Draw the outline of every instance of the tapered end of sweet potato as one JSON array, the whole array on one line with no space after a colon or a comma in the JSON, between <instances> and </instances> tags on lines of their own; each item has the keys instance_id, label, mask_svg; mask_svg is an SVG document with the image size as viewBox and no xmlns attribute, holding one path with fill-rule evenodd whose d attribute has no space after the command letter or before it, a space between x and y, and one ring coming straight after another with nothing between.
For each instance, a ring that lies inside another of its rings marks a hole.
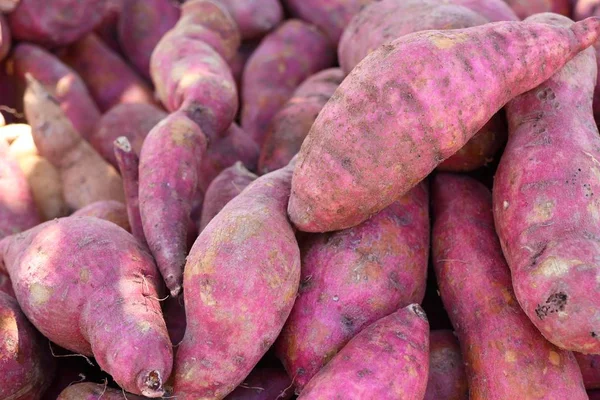
<instances>
[{"instance_id":1,"label":"tapered end of sweet potato","mask_svg":"<svg viewBox=\"0 0 600 400\"><path fill-rule=\"evenodd\" d=\"M151 370L153 371L144 372L140 374L137 380L138 382L138 388L143 396L151 398L158 398L162 397L165 393L163 386L162 378L159 372L155 370Z\"/></svg>"},{"instance_id":2,"label":"tapered end of sweet potato","mask_svg":"<svg viewBox=\"0 0 600 400\"><path fill-rule=\"evenodd\" d=\"M597 40L600 35L600 17L590 17L582 21L575 23L571 28L577 40L580 44L580 49L584 49L594 44Z\"/></svg>"}]
</instances>

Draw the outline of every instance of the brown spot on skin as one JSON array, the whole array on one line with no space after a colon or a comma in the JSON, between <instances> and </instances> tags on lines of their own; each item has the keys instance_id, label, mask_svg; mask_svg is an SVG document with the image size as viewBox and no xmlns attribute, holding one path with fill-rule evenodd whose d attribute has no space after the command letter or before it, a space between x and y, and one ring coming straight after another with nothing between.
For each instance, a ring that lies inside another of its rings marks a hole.
<instances>
[{"instance_id":1,"label":"brown spot on skin","mask_svg":"<svg viewBox=\"0 0 600 400\"><path fill-rule=\"evenodd\" d=\"M539 319L542 320L550 314L560 311L563 311L567 303L568 295L562 292L558 292L551 295L546 301L544 305L538 304L538 305L535 311Z\"/></svg>"}]
</instances>

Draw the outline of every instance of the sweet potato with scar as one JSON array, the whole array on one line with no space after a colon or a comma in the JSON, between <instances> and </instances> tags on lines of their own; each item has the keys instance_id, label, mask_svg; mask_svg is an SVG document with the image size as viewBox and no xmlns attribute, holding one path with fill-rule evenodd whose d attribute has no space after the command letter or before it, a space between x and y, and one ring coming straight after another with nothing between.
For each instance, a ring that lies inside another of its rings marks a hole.
<instances>
[{"instance_id":1,"label":"sweet potato with scar","mask_svg":"<svg viewBox=\"0 0 600 400\"><path fill-rule=\"evenodd\" d=\"M122 400L126 399L131 400L143 400L143 398L138 396L132 395L128 393L126 394L122 391L106 386L106 384L100 384L87 382L85 383L76 383L69 386L61 392L56 400Z\"/></svg>"},{"instance_id":2,"label":"sweet potato with scar","mask_svg":"<svg viewBox=\"0 0 600 400\"><path fill-rule=\"evenodd\" d=\"M291 384L291 380L284 370L277 368L256 368L250 374L243 383L225 398L225 400L290 400L294 394Z\"/></svg>"},{"instance_id":3,"label":"sweet potato with scar","mask_svg":"<svg viewBox=\"0 0 600 400\"><path fill-rule=\"evenodd\" d=\"M469 400L469 394L465 368L458 340L452 331L448 330L437 330L430 333L429 358L429 373L426 393L423 400Z\"/></svg>"},{"instance_id":4,"label":"sweet potato with scar","mask_svg":"<svg viewBox=\"0 0 600 400\"><path fill-rule=\"evenodd\" d=\"M239 195L228 203L200 234L187 258L184 275L185 301L187 327L184 338L177 351L174 385L174 395L183 398L223 398L241 383L277 338L294 304L300 279L300 254L294 231L287 218L286 211L293 166L289 166L263 176L252 183Z\"/></svg>"},{"instance_id":5,"label":"sweet potato with scar","mask_svg":"<svg viewBox=\"0 0 600 400\"><path fill-rule=\"evenodd\" d=\"M240 32L241 38L245 40L250 39L260 38L273 29L281 22L284 16L282 7L279 0L216 0L220 3L224 5L238 26Z\"/></svg>"},{"instance_id":6,"label":"sweet potato with scar","mask_svg":"<svg viewBox=\"0 0 600 400\"><path fill-rule=\"evenodd\" d=\"M270 122L262 148L257 171L264 174L283 167L299 152L302 143L320 111L332 95L345 76L340 68L331 68L315 74L306 79L295 91L293 95L287 102L280 111L275 114Z\"/></svg>"},{"instance_id":7,"label":"sweet potato with scar","mask_svg":"<svg viewBox=\"0 0 600 400\"><path fill-rule=\"evenodd\" d=\"M169 377L172 365L172 350L159 302L160 277L151 257L129 233L112 223L94 217L66 217L41 224L21 234L10 236L0 241L0 267L8 271L18 301L24 313L37 329L56 344L76 353L94 357L101 368L112 376L124 390L150 397L161 397L164 393L163 384Z\"/></svg>"},{"instance_id":8,"label":"sweet potato with scar","mask_svg":"<svg viewBox=\"0 0 600 400\"><path fill-rule=\"evenodd\" d=\"M492 210L492 197L490 191L480 183L469 177L449 174L438 174L433 181L433 202L434 220L432 240L434 268L442 300L457 334L463 354L469 386L470 399L523 399L527 398L550 399L587 399L579 368L572 353L558 348L545 340L521 309L512 289L510 271L503 257L499 241L495 232Z\"/></svg>"},{"instance_id":9,"label":"sweet potato with scar","mask_svg":"<svg viewBox=\"0 0 600 400\"><path fill-rule=\"evenodd\" d=\"M71 215L76 216L85 216L99 218L113 223L129 232L131 230L128 219L127 210L123 203L113 200L102 200L90 204L78 210Z\"/></svg>"},{"instance_id":10,"label":"sweet potato with scar","mask_svg":"<svg viewBox=\"0 0 600 400\"><path fill-rule=\"evenodd\" d=\"M540 23L504 22L448 31L424 31L404 36L382 46L359 63L342 83L318 116L302 146L292 184L292 191L288 208L291 220L300 230L315 232L338 230L357 225L402 196L430 173L436 166L459 150L477 132L512 98L541 84L578 53L596 41L600 32L600 18L591 18L567 28Z\"/></svg>"},{"instance_id":11,"label":"sweet potato with scar","mask_svg":"<svg viewBox=\"0 0 600 400\"><path fill-rule=\"evenodd\" d=\"M514 12L503 0L440 0L445 3L450 3L466 7L474 11L491 22L508 21L519 21L519 17Z\"/></svg>"},{"instance_id":12,"label":"sweet potato with scar","mask_svg":"<svg viewBox=\"0 0 600 400\"><path fill-rule=\"evenodd\" d=\"M251 136L260 147L263 142L270 122L274 115L282 108L292 95L297 86L311 75L325 68L332 66L334 62L334 49L329 43L326 37L314 26L298 20L288 20L263 39L248 61L244 70L242 82L242 96L243 102L241 120L241 125L245 132Z\"/></svg>"},{"instance_id":13,"label":"sweet potato with scar","mask_svg":"<svg viewBox=\"0 0 600 400\"><path fill-rule=\"evenodd\" d=\"M595 281L600 279L600 262L595 255L600 253L600 198L600 140L592 111L592 99L597 73L594 51L591 47L569 63L542 85L510 101L506 107L509 124L509 140L494 180L494 212L497 230L507 262L511 269L515 294L521 306L533 323L549 341L562 348L585 353L600 353L600 317L596 314L600 304L600 289ZM565 26L573 24L568 18L552 14L541 14L529 18L527 23L542 22Z\"/></svg>"},{"instance_id":14,"label":"sweet potato with scar","mask_svg":"<svg viewBox=\"0 0 600 400\"><path fill-rule=\"evenodd\" d=\"M587 355L575 352L574 351L574 355L580 368L582 374L584 385L587 390L594 389L600 389L600 355Z\"/></svg>"},{"instance_id":15,"label":"sweet potato with scar","mask_svg":"<svg viewBox=\"0 0 600 400\"><path fill-rule=\"evenodd\" d=\"M402 307L422 301L425 292L429 246L429 204L426 184L420 184L403 198L356 227L330 234L322 234L309 237L302 243L302 275L298 298L276 345L276 350L289 375L295 377L294 384L299 392L336 353L353 337L368 325Z\"/></svg>"}]
</instances>

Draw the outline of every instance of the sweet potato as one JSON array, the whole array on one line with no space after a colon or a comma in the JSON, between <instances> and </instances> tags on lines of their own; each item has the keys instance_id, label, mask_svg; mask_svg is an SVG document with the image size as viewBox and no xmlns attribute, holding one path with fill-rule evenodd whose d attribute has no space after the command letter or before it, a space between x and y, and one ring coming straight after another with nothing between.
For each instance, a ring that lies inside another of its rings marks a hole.
<instances>
[{"instance_id":1,"label":"sweet potato","mask_svg":"<svg viewBox=\"0 0 600 400\"><path fill-rule=\"evenodd\" d=\"M491 22L508 21L518 21L519 17L514 12L503 0L441 0L446 3L451 3L466 7L476 12Z\"/></svg>"},{"instance_id":2,"label":"sweet potato","mask_svg":"<svg viewBox=\"0 0 600 400\"><path fill-rule=\"evenodd\" d=\"M247 170L243 163L238 161L233 165L223 170L211 183L206 191L203 202L201 220L198 226L201 232L206 226L222 209L227 203L238 195L252 182L258 177L254 174Z\"/></svg>"},{"instance_id":3,"label":"sweet potato","mask_svg":"<svg viewBox=\"0 0 600 400\"><path fill-rule=\"evenodd\" d=\"M225 398L225 400L288 400L292 398L294 392L291 386L291 380L284 370L276 368L256 368L250 374L244 381L244 382Z\"/></svg>"},{"instance_id":4,"label":"sweet potato","mask_svg":"<svg viewBox=\"0 0 600 400\"><path fill-rule=\"evenodd\" d=\"M576 359L582 374L583 380L584 385L587 390L594 389L600 389L600 355L587 355L575 352L574 351L574 355Z\"/></svg>"},{"instance_id":5,"label":"sweet potato","mask_svg":"<svg viewBox=\"0 0 600 400\"><path fill-rule=\"evenodd\" d=\"M300 290L292 311L276 345L276 350L296 388L299 393L311 379L349 340L370 324L400 308L423 300L425 289L429 248L429 204L426 184L421 184L403 198L356 227L330 234L313 235L302 242L302 270Z\"/></svg>"},{"instance_id":6,"label":"sweet potato","mask_svg":"<svg viewBox=\"0 0 600 400\"><path fill-rule=\"evenodd\" d=\"M542 83L578 53L593 43L600 32L600 19L592 18L577 23L570 28L558 27L540 23L503 22L449 31L426 31L404 36L380 47L359 64L342 83L318 116L302 146L293 179L289 210L290 218L299 229L306 231L325 231L338 230L356 225L393 202L425 177L440 163L460 149L510 99Z\"/></svg>"},{"instance_id":7,"label":"sweet potato","mask_svg":"<svg viewBox=\"0 0 600 400\"><path fill-rule=\"evenodd\" d=\"M423 399L426 389L428 372L429 338L429 327L425 313L418 304L411 304L375 322L353 338L309 383L300 395L298 400L332 399L344 392L344 399L375 399L388 400L397 399L416 400Z\"/></svg>"},{"instance_id":8,"label":"sweet potato","mask_svg":"<svg viewBox=\"0 0 600 400\"><path fill-rule=\"evenodd\" d=\"M314 26L298 20L288 20L263 39L248 61L243 73L242 86L242 103L241 126L255 141L261 147L269 124L275 114L282 108L292 95L297 86L313 74L334 64L334 49L329 43L326 37Z\"/></svg>"},{"instance_id":9,"label":"sweet potato","mask_svg":"<svg viewBox=\"0 0 600 400\"><path fill-rule=\"evenodd\" d=\"M594 254L600 253L600 245L596 239L600 234L600 200L596 197L600 192L600 140L592 111L592 99L597 73L594 52L590 47L540 86L511 100L506 107L509 124L509 140L494 180L494 212L497 230L507 262L511 269L515 294L521 306L533 323L549 341L562 348L585 353L600 353L600 321L595 314L600 304L600 289L595 282L597 276L600 280L600 265ZM570 19L552 14L540 14L527 19L529 25L538 22L567 26L573 23Z\"/></svg>"},{"instance_id":10,"label":"sweet potato","mask_svg":"<svg viewBox=\"0 0 600 400\"><path fill-rule=\"evenodd\" d=\"M118 28L118 37L123 53L142 76L148 79L150 78L150 59L153 51L164 34L176 25L180 15L179 9L171 0L125 0L120 14Z\"/></svg>"},{"instance_id":11,"label":"sweet potato","mask_svg":"<svg viewBox=\"0 0 600 400\"><path fill-rule=\"evenodd\" d=\"M0 62L6 57L10 50L11 46L11 34L9 29L8 24L4 16L0 13Z\"/></svg>"},{"instance_id":12,"label":"sweet potato","mask_svg":"<svg viewBox=\"0 0 600 400\"><path fill-rule=\"evenodd\" d=\"M505 0L506 3L512 8L519 18L524 19L535 14L549 12L562 14L566 16L570 15L570 7L569 0Z\"/></svg>"},{"instance_id":13,"label":"sweet potato","mask_svg":"<svg viewBox=\"0 0 600 400\"><path fill-rule=\"evenodd\" d=\"M25 81L25 75L30 74L44 85L58 101L63 111L78 132L86 139L92 135L96 123L100 117L100 113L85 84L78 74L52 54L41 48L27 43L21 43L15 47L13 54L15 74L21 79Z\"/></svg>"},{"instance_id":14,"label":"sweet potato","mask_svg":"<svg viewBox=\"0 0 600 400\"><path fill-rule=\"evenodd\" d=\"M177 351L174 377L174 395L184 398L221 398L232 391L241 383L277 338L292 308L297 293L300 276L300 255L293 229L286 216L286 205L288 200L293 164L289 166L258 178L239 195L228 203L200 234L187 258L184 275L185 301L187 327L184 338Z\"/></svg>"},{"instance_id":15,"label":"sweet potato","mask_svg":"<svg viewBox=\"0 0 600 400\"><path fill-rule=\"evenodd\" d=\"M430 333L429 356L429 371L427 388L424 400L469 400L469 393L465 369L459 343L452 330L437 330Z\"/></svg>"},{"instance_id":16,"label":"sweet potato","mask_svg":"<svg viewBox=\"0 0 600 400\"><path fill-rule=\"evenodd\" d=\"M127 393L126 395L123 391L109 387L105 384L100 384L88 382L83 383L76 383L67 387L66 389L61 392L56 400L122 400L126 399L131 400L141 400L144 398Z\"/></svg>"},{"instance_id":17,"label":"sweet potato","mask_svg":"<svg viewBox=\"0 0 600 400\"><path fill-rule=\"evenodd\" d=\"M432 240L434 268L443 302L457 334L465 362L469 387L470 399L523 399L527 398L552 399L586 399L585 390L575 358L571 352L562 350L545 340L521 309L511 286L511 276L495 232L490 191L471 177L448 174L438 174L433 181L433 202L434 220Z\"/></svg>"},{"instance_id":18,"label":"sweet potato","mask_svg":"<svg viewBox=\"0 0 600 400\"><path fill-rule=\"evenodd\" d=\"M225 6L227 10L235 21L240 31L241 38L245 40L250 39L259 38L275 28L283 19L283 8L278 0L216 0Z\"/></svg>"},{"instance_id":19,"label":"sweet potato","mask_svg":"<svg viewBox=\"0 0 600 400\"><path fill-rule=\"evenodd\" d=\"M90 204L78 210L71 215L76 216L85 216L99 218L113 223L129 232L131 231L128 219L127 210L124 204L118 201L112 200L102 200Z\"/></svg>"},{"instance_id":20,"label":"sweet potato","mask_svg":"<svg viewBox=\"0 0 600 400\"><path fill-rule=\"evenodd\" d=\"M32 127L32 132L35 143L40 155L44 157L59 170L63 186L63 195L66 203L72 210L76 210L96 201L103 200L116 200L124 203L123 184L117 171L100 156L76 131L59 106L59 102L36 80L28 75L28 87L25 94L25 112L28 120Z\"/></svg>"},{"instance_id":21,"label":"sweet potato","mask_svg":"<svg viewBox=\"0 0 600 400\"><path fill-rule=\"evenodd\" d=\"M118 104L129 103L144 103L151 104L155 102L152 91L145 81L116 53L94 34L90 33L67 48L61 55L61 59L82 77L92 96L103 113Z\"/></svg>"},{"instance_id":22,"label":"sweet potato","mask_svg":"<svg viewBox=\"0 0 600 400\"><path fill-rule=\"evenodd\" d=\"M49 47L63 46L74 42L93 30L103 17L107 0L53 0L50 8L46 0L20 0L15 8L8 16L11 30L14 37L19 40L31 42Z\"/></svg>"},{"instance_id":23,"label":"sweet potato","mask_svg":"<svg viewBox=\"0 0 600 400\"><path fill-rule=\"evenodd\" d=\"M345 76L340 68L330 68L312 75L299 85L292 96L281 109L275 114L270 122L261 151L258 167L258 171L264 174L283 167L297 154L305 137L308 133L318 114L337 88Z\"/></svg>"},{"instance_id":24,"label":"sweet potato","mask_svg":"<svg viewBox=\"0 0 600 400\"><path fill-rule=\"evenodd\" d=\"M52 381L54 374L54 361L51 356L47 340L40 335L23 314L16 300L7 294L0 292L0 338L0 373L3 378L3 382L0 386L0 398L10 400L16 400L39 399Z\"/></svg>"},{"instance_id":25,"label":"sweet potato","mask_svg":"<svg viewBox=\"0 0 600 400\"><path fill-rule=\"evenodd\" d=\"M115 158L113 146L114 142L118 137L123 136L127 137L135 153L140 154L144 140L152 128L168 115L159 108L150 104L133 104L119 104L112 108L101 117L96 126L94 132L89 141L97 152L106 160L115 167L117 166L117 159Z\"/></svg>"},{"instance_id":26,"label":"sweet potato","mask_svg":"<svg viewBox=\"0 0 600 400\"><path fill-rule=\"evenodd\" d=\"M150 397L161 397L164 393L162 385L169 377L172 365L172 350L159 302L160 277L151 257L128 232L109 222L94 217L66 217L41 224L21 234L10 236L0 241L0 267L8 271L18 301L24 313L37 329L56 344L74 352L94 357L101 368L109 373L124 390Z\"/></svg>"}]
</instances>

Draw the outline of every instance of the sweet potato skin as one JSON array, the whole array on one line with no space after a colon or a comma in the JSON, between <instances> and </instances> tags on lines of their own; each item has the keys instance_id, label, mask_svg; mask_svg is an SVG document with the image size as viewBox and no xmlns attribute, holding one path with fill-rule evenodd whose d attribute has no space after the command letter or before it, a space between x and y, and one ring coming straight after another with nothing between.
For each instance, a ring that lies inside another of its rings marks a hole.
<instances>
[{"instance_id":1,"label":"sweet potato skin","mask_svg":"<svg viewBox=\"0 0 600 400\"><path fill-rule=\"evenodd\" d=\"M244 381L242 385L237 388L224 399L227 400L288 400L292 398L294 392L291 386L291 380L284 370L276 368L255 368Z\"/></svg>"},{"instance_id":2,"label":"sweet potato skin","mask_svg":"<svg viewBox=\"0 0 600 400\"><path fill-rule=\"evenodd\" d=\"M283 20L283 9L279 0L216 0L225 6L238 26L242 40L260 38L273 29Z\"/></svg>"},{"instance_id":3,"label":"sweet potato skin","mask_svg":"<svg viewBox=\"0 0 600 400\"><path fill-rule=\"evenodd\" d=\"M295 377L294 384L298 393L339 350L353 337L370 324L402 307L422 301L425 292L429 246L429 232L428 193L426 184L420 184L404 197L363 223L355 227L330 234L322 234L307 238L302 244L302 270L300 290L292 311L276 344L276 350L289 375Z\"/></svg>"},{"instance_id":4,"label":"sweet potato skin","mask_svg":"<svg viewBox=\"0 0 600 400\"><path fill-rule=\"evenodd\" d=\"M501 22L460 30L419 32L399 38L373 52L355 68L342 83L318 116L302 146L292 185L292 192L288 209L291 220L301 230L315 232L337 230L356 225L393 202L429 174L437 165L460 149L511 98L540 84L579 52L595 41L600 31L600 19L587 19L567 28L541 24L525 24L518 22ZM551 48L539 44L547 40L557 44ZM523 63L508 62L509 59L523 59Z\"/></svg>"},{"instance_id":5,"label":"sweet potato skin","mask_svg":"<svg viewBox=\"0 0 600 400\"><path fill-rule=\"evenodd\" d=\"M433 199L434 221L432 238L434 267L442 300L458 336L463 354L469 386L470 399L512 398L587 399L579 369L572 353L558 348L545 340L521 309L512 289L510 272L503 256L499 241L495 233L492 211L491 192L471 177L440 173L433 179Z\"/></svg>"},{"instance_id":6,"label":"sweet potato skin","mask_svg":"<svg viewBox=\"0 0 600 400\"><path fill-rule=\"evenodd\" d=\"M60 393L57 400L96 400L100 399L105 400L121 400L125 399L138 400L142 400L143 397L136 396L129 393L126 394L120 390L115 389L102 384L87 382L82 383L76 383L69 386Z\"/></svg>"},{"instance_id":7,"label":"sweet potato skin","mask_svg":"<svg viewBox=\"0 0 600 400\"><path fill-rule=\"evenodd\" d=\"M411 304L375 322L353 338L309 383L299 396L299 400L333 399L340 393L344 393L344 399L358 399L375 398L385 400L400 399L415 400L422 399L426 390L428 372L429 326L424 312L418 304Z\"/></svg>"},{"instance_id":8,"label":"sweet potato skin","mask_svg":"<svg viewBox=\"0 0 600 400\"><path fill-rule=\"evenodd\" d=\"M99 218L113 223L129 232L131 232L126 208L124 203L112 200L104 200L92 203L78 210L71 215L76 216L85 216Z\"/></svg>"},{"instance_id":9,"label":"sweet potato skin","mask_svg":"<svg viewBox=\"0 0 600 400\"><path fill-rule=\"evenodd\" d=\"M0 13L0 62L6 57L10 50L11 46L11 35L9 27L7 22L4 16Z\"/></svg>"},{"instance_id":10,"label":"sweet potato skin","mask_svg":"<svg viewBox=\"0 0 600 400\"><path fill-rule=\"evenodd\" d=\"M300 253L293 229L286 216L285 210L289 194L293 164L255 180L239 195L228 203L200 234L187 258L184 275L185 301L187 325L184 339L177 350L174 386L174 394L183 398L221 398L235 389L244 379L277 338L292 308L298 289L300 274ZM245 260L242 272L239 260ZM201 356L203 363L196 362Z\"/></svg>"},{"instance_id":11,"label":"sweet potato skin","mask_svg":"<svg viewBox=\"0 0 600 400\"><path fill-rule=\"evenodd\" d=\"M441 399L452 400L469 400L469 393L464 364L458 340L451 330L437 330L430 333L429 351L429 371L427 388L424 400L437 400Z\"/></svg>"},{"instance_id":12,"label":"sweet potato skin","mask_svg":"<svg viewBox=\"0 0 600 400\"><path fill-rule=\"evenodd\" d=\"M576 352L573 352L576 359L582 374L583 380L586 390L596 389L600 389L600 355L587 355Z\"/></svg>"},{"instance_id":13,"label":"sweet potato skin","mask_svg":"<svg viewBox=\"0 0 600 400\"><path fill-rule=\"evenodd\" d=\"M591 47L579 55L542 85L511 100L506 107L509 124L509 141L500 162L494 181L494 212L497 230L507 262L511 269L515 293L525 313L548 340L559 347L584 353L600 353L600 341L596 332L600 332L600 323L594 310L600 306L599 289L594 280L600 277L600 265L594 256L600 249L596 239L600 234L597 221L600 217L600 182L597 161L600 157L600 140L592 111L592 99L597 73L594 52ZM573 23L567 18L552 14L538 14L525 21L569 25Z\"/></svg>"},{"instance_id":14,"label":"sweet potato skin","mask_svg":"<svg viewBox=\"0 0 600 400\"><path fill-rule=\"evenodd\" d=\"M441 0L447 3L451 3L469 8L484 17L490 22L509 21L519 21L519 18L505 1L501 0Z\"/></svg>"}]
</instances>

